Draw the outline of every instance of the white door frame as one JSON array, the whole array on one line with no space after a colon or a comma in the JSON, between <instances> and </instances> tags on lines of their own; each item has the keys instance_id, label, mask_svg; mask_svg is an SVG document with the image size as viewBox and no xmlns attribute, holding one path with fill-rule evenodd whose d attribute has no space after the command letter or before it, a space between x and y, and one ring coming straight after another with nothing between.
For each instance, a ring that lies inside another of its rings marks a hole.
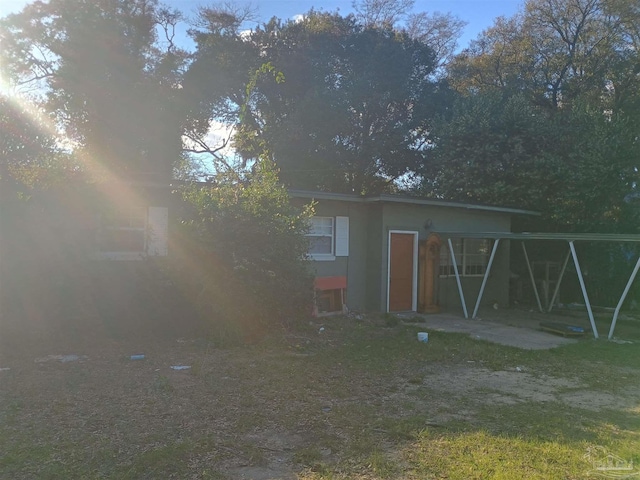
<instances>
[{"instance_id":1,"label":"white door frame","mask_svg":"<svg viewBox=\"0 0 640 480\"><path fill-rule=\"evenodd\" d=\"M419 232L417 231L401 230L389 230L388 235L387 262L387 285L386 312L389 312L390 284L390 274L391 252L391 235L395 233L400 234L411 234L414 236L413 247L413 269L412 292L412 311L417 311L417 291L418 269L418 250Z\"/></svg>"}]
</instances>

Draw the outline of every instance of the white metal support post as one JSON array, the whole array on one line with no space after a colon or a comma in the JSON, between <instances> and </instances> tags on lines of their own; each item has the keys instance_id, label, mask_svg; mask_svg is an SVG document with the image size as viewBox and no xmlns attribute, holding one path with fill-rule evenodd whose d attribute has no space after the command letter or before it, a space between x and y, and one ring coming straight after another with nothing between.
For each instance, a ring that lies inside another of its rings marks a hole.
<instances>
[{"instance_id":1,"label":"white metal support post","mask_svg":"<svg viewBox=\"0 0 640 480\"><path fill-rule=\"evenodd\" d=\"M595 338L598 339L599 337L592 310L591 307L583 277L577 256L573 240L568 243L571 251L579 280L589 317L589 318L593 332Z\"/></svg>"},{"instance_id":2,"label":"white metal support post","mask_svg":"<svg viewBox=\"0 0 640 480\"><path fill-rule=\"evenodd\" d=\"M610 329L608 337L609 341L612 337L616 324L618 315L624 301L631 287L640 267L640 257L636 264L618 304L615 310Z\"/></svg>"},{"instance_id":3,"label":"white metal support post","mask_svg":"<svg viewBox=\"0 0 640 480\"><path fill-rule=\"evenodd\" d=\"M472 315L472 319L475 319L478 311L479 307L484 291L491 269L494 258L500 241L500 239L495 239L491 254L488 263L487 267L480 289L475 307Z\"/></svg>"},{"instance_id":4,"label":"white metal support post","mask_svg":"<svg viewBox=\"0 0 640 480\"><path fill-rule=\"evenodd\" d=\"M458 269L452 242L450 237L448 243L452 261L454 269L455 276L463 309L465 318L467 319L469 318L465 300Z\"/></svg>"},{"instance_id":5,"label":"white metal support post","mask_svg":"<svg viewBox=\"0 0 640 480\"><path fill-rule=\"evenodd\" d=\"M524 241L521 243L528 271L533 288L536 299L540 312L544 313L539 295L531 266L527 252Z\"/></svg>"}]
</instances>

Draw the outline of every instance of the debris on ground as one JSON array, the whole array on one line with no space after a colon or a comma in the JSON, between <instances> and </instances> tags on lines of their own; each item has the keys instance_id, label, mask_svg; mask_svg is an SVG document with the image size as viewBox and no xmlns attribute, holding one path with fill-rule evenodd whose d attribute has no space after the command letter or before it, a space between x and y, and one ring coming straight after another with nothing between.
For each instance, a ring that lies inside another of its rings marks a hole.
<instances>
[{"instance_id":1,"label":"debris on ground","mask_svg":"<svg viewBox=\"0 0 640 480\"><path fill-rule=\"evenodd\" d=\"M34 361L37 363L44 363L54 361L58 361L63 363L86 360L88 357L85 355L68 354L70 355L48 355L44 357L36 358Z\"/></svg>"}]
</instances>

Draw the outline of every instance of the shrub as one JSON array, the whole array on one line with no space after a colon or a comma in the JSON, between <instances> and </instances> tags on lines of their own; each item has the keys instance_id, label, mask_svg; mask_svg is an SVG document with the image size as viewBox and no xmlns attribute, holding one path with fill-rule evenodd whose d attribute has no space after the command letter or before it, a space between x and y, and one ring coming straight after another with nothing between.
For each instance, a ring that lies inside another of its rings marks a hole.
<instances>
[{"instance_id":1,"label":"shrub","mask_svg":"<svg viewBox=\"0 0 640 480\"><path fill-rule=\"evenodd\" d=\"M182 228L177 247L178 259L187 268L181 276L185 284L189 284L198 309L220 336L230 336L258 334L267 327L279 325L287 326L311 313L312 297L312 274L305 258L308 244L305 235L311 208L301 212L291 205L286 189L279 183L276 169L270 160L261 159L250 174L241 175L236 172L218 175L207 185L193 185L186 187L182 193L185 201L181 221Z\"/></svg>"}]
</instances>

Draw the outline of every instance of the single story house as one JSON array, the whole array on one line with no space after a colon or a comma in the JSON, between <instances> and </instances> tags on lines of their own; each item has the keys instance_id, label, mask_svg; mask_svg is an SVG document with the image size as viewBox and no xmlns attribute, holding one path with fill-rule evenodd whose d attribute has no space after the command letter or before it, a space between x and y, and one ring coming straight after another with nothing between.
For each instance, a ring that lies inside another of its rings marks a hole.
<instances>
[{"instance_id":1,"label":"single story house","mask_svg":"<svg viewBox=\"0 0 640 480\"><path fill-rule=\"evenodd\" d=\"M460 311L462 307L458 288L463 287L467 298L475 298L479 292L492 250L492 240L482 238L466 238L456 235L442 236L437 232L510 232L513 215L536 215L538 213L519 209L459 203L415 197L385 194L371 196L290 190L292 202L302 205L314 201L316 215L311 219L309 255L316 273L317 308L320 313L340 310L387 312L433 312L441 310ZM507 305L509 301L509 248L507 244L496 253L483 298L485 304Z\"/></svg>"}]
</instances>

